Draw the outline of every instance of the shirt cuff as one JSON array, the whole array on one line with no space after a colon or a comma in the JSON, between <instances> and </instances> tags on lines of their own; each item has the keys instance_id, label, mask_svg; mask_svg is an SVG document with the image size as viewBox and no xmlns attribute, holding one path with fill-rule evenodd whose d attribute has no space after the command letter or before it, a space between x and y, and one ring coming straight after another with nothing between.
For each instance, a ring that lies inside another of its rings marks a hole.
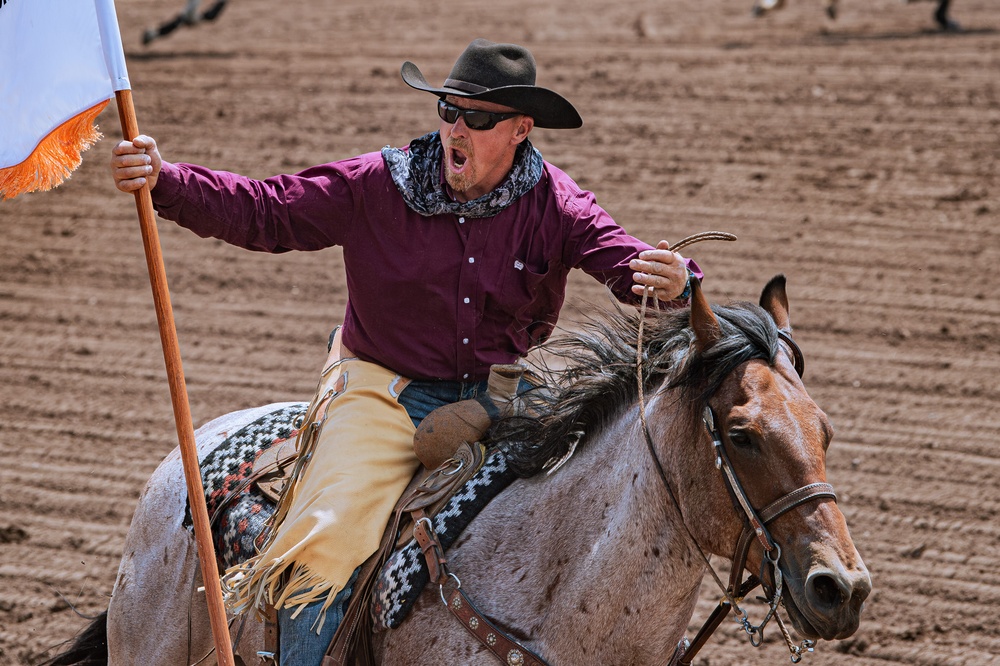
<instances>
[{"instance_id":1,"label":"shirt cuff","mask_svg":"<svg viewBox=\"0 0 1000 666\"><path fill-rule=\"evenodd\" d=\"M182 202L182 178L181 171L178 167L171 163L163 161L157 180L156 185L151 191L152 200L158 211L163 208L168 208Z\"/></svg>"},{"instance_id":2,"label":"shirt cuff","mask_svg":"<svg viewBox=\"0 0 1000 666\"><path fill-rule=\"evenodd\" d=\"M672 301L679 304L686 305L690 300L692 289L692 278L702 280L704 275L697 263L693 259L685 258L688 277L684 289L680 295Z\"/></svg>"}]
</instances>

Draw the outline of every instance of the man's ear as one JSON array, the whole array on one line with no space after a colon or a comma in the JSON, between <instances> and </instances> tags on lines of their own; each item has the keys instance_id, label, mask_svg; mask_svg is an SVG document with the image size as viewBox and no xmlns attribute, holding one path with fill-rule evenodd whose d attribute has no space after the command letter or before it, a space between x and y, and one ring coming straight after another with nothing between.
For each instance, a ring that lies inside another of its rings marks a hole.
<instances>
[{"instance_id":1,"label":"man's ear","mask_svg":"<svg viewBox=\"0 0 1000 666\"><path fill-rule=\"evenodd\" d=\"M520 117L518 124L512 137L512 142L515 144L519 144L527 138L534 126L534 119L526 114Z\"/></svg>"}]
</instances>

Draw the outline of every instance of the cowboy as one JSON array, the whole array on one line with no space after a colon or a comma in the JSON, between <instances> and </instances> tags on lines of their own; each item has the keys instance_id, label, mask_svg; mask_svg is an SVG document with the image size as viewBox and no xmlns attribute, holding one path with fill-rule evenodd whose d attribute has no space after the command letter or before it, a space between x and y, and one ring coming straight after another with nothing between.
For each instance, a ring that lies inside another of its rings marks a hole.
<instances>
[{"instance_id":1,"label":"cowboy","mask_svg":"<svg viewBox=\"0 0 1000 666\"><path fill-rule=\"evenodd\" d=\"M158 214L205 237L219 238L246 249L269 252L342 247L349 297L342 327L337 332L311 410L322 425L305 472L277 509L282 518L260 554L226 574L227 601L235 612L269 602L279 610L281 664L318 665L342 616L357 567L375 551L394 504L419 466L412 447L415 428L433 408L473 397L485 391L491 365L515 363L552 332L562 305L569 269L580 268L607 286L621 302L637 305L646 289L664 303L685 304L692 276L702 277L698 267L660 242L655 248L631 236L567 175L546 161L527 139L533 128L578 129L583 121L571 103L555 92L536 85L535 58L524 47L477 39L467 46L441 87L430 85L415 64L405 61L400 72L406 85L435 95L440 129L412 140L406 148L391 148L262 180L162 160L153 138L142 136L113 148L112 169L117 188L128 193L149 184Z\"/></svg>"}]
</instances>

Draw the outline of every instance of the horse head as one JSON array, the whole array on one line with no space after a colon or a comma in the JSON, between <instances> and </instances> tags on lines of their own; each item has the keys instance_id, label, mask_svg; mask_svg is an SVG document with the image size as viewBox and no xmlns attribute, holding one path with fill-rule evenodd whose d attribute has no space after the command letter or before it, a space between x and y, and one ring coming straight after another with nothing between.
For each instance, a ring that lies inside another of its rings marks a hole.
<instances>
[{"instance_id":1,"label":"horse head","mask_svg":"<svg viewBox=\"0 0 1000 666\"><path fill-rule=\"evenodd\" d=\"M692 343L680 370L684 379L672 378L662 392L686 382L691 400L679 402L696 412L683 421L695 424L688 440L696 443L669 461L681 510L691 534L704 552L735 559L737 575L730 580L730 596L737 597L743 568L759 577L769 598L782 600L795 629L806 638L843 639L857 631L863 604L871 589L871 578L851 539L844 516L826 479L826 453L834 433L827 416L807 394L800 377L803 364L800 350L792 339L784 276L777 276L763 289L759 307L749 304L723 308L710 306L698 284L694 285L690 317Z\"/></svg>"}]
</instances>

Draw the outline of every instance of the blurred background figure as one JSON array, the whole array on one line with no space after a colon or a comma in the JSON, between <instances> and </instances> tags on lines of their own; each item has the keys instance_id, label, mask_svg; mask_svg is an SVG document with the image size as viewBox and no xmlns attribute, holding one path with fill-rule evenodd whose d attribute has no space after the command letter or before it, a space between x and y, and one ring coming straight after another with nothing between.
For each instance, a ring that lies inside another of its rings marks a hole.
<instances>
[{"instance_id":1,"label":"blurred background figure","mask_svg":"<svg viewBox=\"0 0 1000 666\"><path fill-rule=\"evenodd\" d=\"M207 9L199 14L201 0L187 0L185 9L170 20L154 28L150 28L144 31L142 39L143 45L148 45L156 39L164 37L183 25L193 26L202 21L212 21L220 15L228 0L217 0Z\"/></svg>"},{"instance_id":2,"label":"blurred background figure","mask_svg":"<svg viewBox=\"0 0 1000 666\"><path fill-rule=\"evenodd\" d=\"M948 13L951 0L924 0L938 3L934 14L934 18L940 29L947 31L957 31L961 29L958 23L950 18ZM756 0L750 13L755 17L759 17L769 12L783 8L786 0ZM836 19L838 12L838 0L824 0L826 13L830 19ZM907 5L922 0L903 0Z\"/></svg>"},{"instance_id":3,"label":"blurred background figure","mask_svg":"<svg viewBox=\"0 0 1000 666\"><path fill-rule=\"evenodd\" d=\"M938 6L934 14L935 21L942 30L951 31L958 31L961 29L959 24L950 18L948 13L951 0L923 0L926 1L937 1ZM904 0L907 5L915 2L919 2L922 0Z\"/></svg>"}]
</instances>

